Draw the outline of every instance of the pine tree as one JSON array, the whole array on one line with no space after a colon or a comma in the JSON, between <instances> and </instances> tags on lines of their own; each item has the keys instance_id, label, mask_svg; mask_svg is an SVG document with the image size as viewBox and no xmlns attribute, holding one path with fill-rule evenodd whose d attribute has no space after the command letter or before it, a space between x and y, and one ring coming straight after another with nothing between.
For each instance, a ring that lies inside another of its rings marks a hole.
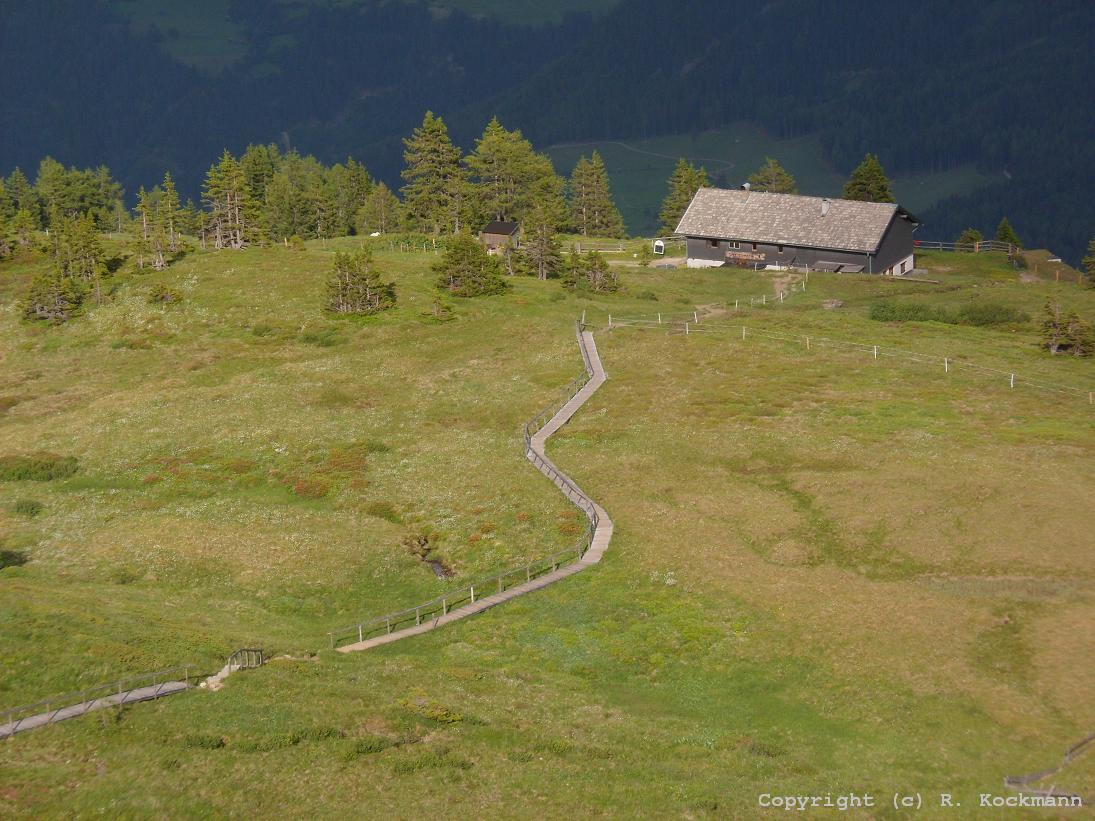
<instances>
[{"instance_id":1,"label":"pine tree","mask_svg":"<svg viewBox=\"0 0 1095 821\"><path fill-rule=\"evenodd\" d=\"M534 207L546 209L552 214L553 226L557 228L563 219L562 182L554 171L550 158L536 153L531 144L518 130L508 131L494 117L486 127L482 136L476 140L476 150L464 159L473 181L478 208L484 219L523 222Z\"/></svg>"},{"instance_id":2,"label":"pine tree","mask_svg":"<svg viewBox=\"0 0 1095 821\"><path fill-rule=\"evenodd\" d=\"M6 185L8 195L16 212L25 211L27 215L33 222L31 231L37 230L41 226L40 219L40 204L36 192L20 168L16 167L8 178Z\"/></svg>"},{"instance_id":3,"label":"pine tree","mask_svg":"<svg viewBox=\"0 0 1095 821\"><path fill-rule=\"evenodd\" d=\"M394 230L402 221L401 204L397 197L383 182L378 182L366 198L364 203L358 210L355 216L355 229L357 234L365 235L377 232L382 234Z\"/></svg>"},{"instance_id":4,"label":"pine tree","mask_svg":"<svg viewBox=\"0 0 1095 821\"><path fill-rule=\"evenodd\" d=\"M983 241L983 234L975 228L967 228L960 234L955 243L958 246L969 246L971 249L976 247L979 243Z\"/></svg>"},{"instance_id":5,"label":"pine tree","mask_svg":"<svg viewBox=\"0 0 1095 821\"><path fill-rule=\"evenodd\" d=\"M25 302L24 315L27 319L46 321L57 323L66 321L72 317L79 308L84 296L77 281L66 275L56 268L52 268L35 276L31 282Z\"/></svg>"},{"instance_id":6,"label":"pine tree","mask_svg":"<svg viewBox=\"0 0 1095 821\"><path fill-rule=\"evenodd\" d=\"M1074 312L1070 312L1065 320L1064 334L1068 347L1068 352L1077 357L1083 357L1090 356L1095 350L1095 339L1091 326L1081 321L1078 315Z\"/></svg>"},{"instance_id":7,"label":"pine tree","mask_svg":"<svg viewBox=\"0 0 1095 821\"><path fill-rule=\"evenodd\" d=\"M773 158L766 157L764 165L748 178L751 189L757 191L777 193L794 194L798 193L797 185L794 177Z\"/></svg>"},{"instance_id":8,"label":"pine tree","mask_svg":"<svg viewBox=\"0 0 1095 821\"><path fill-rule=\"evenodd\" d=\"M256 204L251 196L240 164L229 151L225 150L220 161L207 172L203 193L203 198L209 209L208 232L212 234L214 247L218 249L228 248L239 249L260 238L258 221L255 217Z\"/></svg>"},{"instance_id":9,"label":"pine tree","mask_svg":"<svg viewBox=\"0 0 1095 821\"><path fill-rule=\"evenodd\" d=\"M619 290L619 277L600 253L593 251L580 255L572 248L566 262L563 283L565 287L577 290L585 290L597 293L611 293Z\"/></svg>"},{"instance_id":10,"label":"pine tree","mask_svg":"<svg viewBox=\"0 0 1095 821\"><path fill-rule=\"evenodd\" d=\"M460 232L462 218L468 210L468 187L466 173L460 163L461 151L452 142L442 119L427 111L421 126L416 128L411 137L404 139L406 166L401 176L406 182L402 190L408 227L433 234Z\"/></svg>"},{"instance_id":11,"label":"pine tree","mask_svg":"<svg viewBox=\"0 0 1095 821\"><path fill-rule=\"evenodd\" d=\"M4 179L0 177L0 222L6 223L13 218L16 210L15 206L8 193Z\"/></svg>"},{"instance_id":12,"label":"pine tree","mask_svg":"<svg viewBox=\"0 0 1095 821\"><path fill-rule=\"evenodd\" d=\"M107 274L104 252L96 223L92 215L88 213L69 222L66 226L69 247L67 276L79 282L82 288L90 288L95 296L96 305L102 303L102 280Z\"/></svg>"},{"instance_id":13,"label":"pine tree","mask_svg":"<svg viewBox=\"0 0 1095 821\"><path fill-rule=\"evenodd\" d=\"M8 258L13 252L13 245L11 235L10 222L8 218L0 216L0 260Z\"/></svg>"},{"instance_id":14,"label":"pine tree","mask_svg":"<svg viewBox=\"0 0 1095 821\"><path fill-rule=\"evenodd\" d=\"M1088 280L1088 287L1095 288L1095 238L1091 238L1087 247L1087 255L1081 260Z\"/></svg>"},{"instance_id":15,"label":"pine tree","mask_svg":"<svg viewBox=\"0 0 1095 821\"><path fill-rule=\"evenodd\" d=\"M852 173L843 190L844 199L872 202L884 202L889 203L896 202L891 190L891 185L878 159L875 155L868 153L860 164Z\"/></svg>"},{"instance_id":16,"label":"pine tree","mask_svg":"<svg viewBox=\"0 0 1095 821\"><path fill-rule=\"evenodd\" d=\"M1003 217L997 227L994 237L996 241L1009 244L1018 248L1022 248L1022 244L1007 218Z\"/></svg>"},{"instance_id":17,"label":"pine tree","mask_svg":"<svg viewBox=\"0 0 1095 821\"><path fill-rule=\"evenodd\" d=\"M562 261L559 243L555 231L555 217L550 206L540 202L533 209L526 219L523 244L520 252L523 257L528 273L541 280L545 280L559 273Z\"/></svg>"},{"instance_id":18,"label":"pine tree","mask_svg":"<svg viewBox=\"0 0 1095 821\"><path fill-rule=\"evenodd\" d=\"M708 186L707 172L702 168L697 169L682 157L678 162L668 182L669 191L663 202L659 217L661 223L659 231L664 237L673 234L685 212L699 188Z\"/></svg>"},{"instance_id":19,"label":"pine tree","mask_svg":"<svg viewBox=\"0 0 1095 821\"><path fill-rule=\"evenodd\" d=\"M267 185L280 168L282 163L281 155L276 145L249 145L240 159L240 164L250 196L257 204L265 200Z\"/></svg>"},{"instance_id":20,"label":"pine tree","mask_svg":"<svg viewBox=\"0 0 1095 821\"><path fill-rule=\"evenodd\" d=\"M326 309L335 313L365 315L374 314L392 307L396 301L394 284L384 281L374 267L370 250L366 247L352 254L336 251L332 276L328 282Z\"/></svg>"},{"instance_id":21,"label":"pine tree","mask_svg":"<svg viewBox=\"0 0 1095 821\"><path fill-rule=\"evenodd\" d=\"M180 210L180 200L171 174L167 172L164 177L162 194L158 203L158 221L166 234L167 250L172 254L176 254L179 249L179 233L178 226Z\"/></svg>"},{"instance_id":22,"label":"pine tree","mask_svg":"<svg viewBox=\"0 0 1095 821\"><path fill-rule=\"evenodd\" d=\"M611 194L607 170L598 152L594 151L590 159L581 156L573 171L570 181L570 204L571 224L575 230L585 236L624 237L623 221L615 205Z\"/></svg>"},{"instance_id":23,"label":"pine tree","mask_svg":"<svg viewBox=\"0 0 1095 821\"><path fill-rule=\"evenodd\" d=\"M137 217L133 224L134 235L131 243L136 261L137 268L142 271L147 263L148 264L152 255L153 205L149 192L142 186L138 192L138 200L136 209Z\"/></svg>"},{"instance_id":24,"label":"pine tree","mask_svg":"<svg viewBox=\"0 0 1095 821\"><path fill-rule=\"evenodd\" d=\"M461 233L450 238L441 257L431 268L438 276L437 286L455 296L470 297L502 293L510 287L502 275L502 264L498 257L489 255L479 241L469 235Z\"/></svg>"},{"instance_id":25,"label":"pine tree","mask_svg":"<svg viewBox=\"0 0 1095 821\"><path fill-rule=\"evenodd\" d=\"M1054 355L1068 346L1066 323L1063 317L1060 303L1054 300L1050 300L1045 303L1043 321L1041 326L1042 338L1041 346Z\"/></svg>"},{"instance_id":26,"label":"pine tree","mask_svg":"<svg viewBox=\"0 0 1095 821\"><path fill-rule=\"evenodd\" d=\"M346 160L346 165L336 164L328 172L327 186L334 208L334 221L333 229L335 235L346 235L354 228L355 216L364 205L375 186L366 168L351 157Z\"/></svg>"},{"instance_id":27,"label":"pine tree","mask_svg":"<svg viewBox=\"0 0 1095 821\"><path fill-rule=\"evenodd\" d=\"M38 220L25 208L20 208L13 219L11 225L11 229L15 236L18 246L25 249L30 246L33 236L34 231L38 229Z\"/></svg>"}]
</instances>

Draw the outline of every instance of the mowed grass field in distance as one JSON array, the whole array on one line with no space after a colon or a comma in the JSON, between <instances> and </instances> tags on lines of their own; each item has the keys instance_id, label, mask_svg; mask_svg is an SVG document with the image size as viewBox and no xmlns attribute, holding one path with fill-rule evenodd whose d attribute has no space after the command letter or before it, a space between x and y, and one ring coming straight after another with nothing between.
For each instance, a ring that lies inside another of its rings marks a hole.
<instances>
[{"instance_id":1,"label":"mowed grass field in distance","mask_svg":"<svg viewBox=\"0 0 1095 821\"><path fill-rule=\"evenodd\" d=\"M566 815L740 816L754 812L758 793L953 791L972 815L977 792L1002 791L1001 778L1054 765L1065 748L1090 731L1093 665L1091 548L1094 429L1086 402L911 363L727 334L676 336L626 329L603 331L604 319L775 295L773 276L742 271L621 269L622 293L592 300L568 294L557 283L518 279L509 295L453 303L452 321L432 320L434 255L377 251L378 264L396 281L400 304L391 314L361 322L329 320L319 309L333 249L358 244L349 238L294 251L195 252L161 274L122 274L112 300L60 329L23 324L17 303L40 258L0 265L0 458L46 451L80 460L75 475L47 482L0 481L0 603L1 707L118 675L191 661L212 670L237 646L260 646L281 659L229 679L225 688L89 716L15 737L0 758L0 812L6 816L251 814L293 807L311 814L417 816L433 812ZM708 324L841 338L955 357L1082 389L1092 385L1092 361L1050 357L1036 349L1038 311L1053 296L1091 317L1095 294L1068 283L1024 282L998 257L931 254L920 259L941 285L819 273L784 303L710 317ZM580 523L559 494L520 457L519 430L580 368L572 321L586 310L610 380L548 447L554 458L613 515L617 533L602 565L551 588L424 636L351 656L325 650L325 631L570 544ZM867 313L877 301L920 302L949 309L984 300L1025 310L1032 320L995 328L870 321ZM402 540L427 533L458 579L445 583L409 552ZM1091 763L1082 759L1056 781L1084 793L1095 787ZM156 282L178 290L181 303L154 307L145 296Z\"/></svg>"}]
</instances>

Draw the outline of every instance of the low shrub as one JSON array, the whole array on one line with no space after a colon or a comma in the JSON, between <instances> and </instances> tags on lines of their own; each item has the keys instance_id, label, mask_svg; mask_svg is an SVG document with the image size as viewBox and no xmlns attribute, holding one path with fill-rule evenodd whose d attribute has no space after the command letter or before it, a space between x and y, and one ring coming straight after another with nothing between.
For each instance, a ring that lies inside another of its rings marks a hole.
<instances>
[{"instance_id":1,"label":"low shrub","mask_svg":"<svg viewBox=\"0 0 1095 821\"><path fill-rule=\"evenodd\" d=\"M351 759L379 753L394 746L397 746L397 742L384 737L372 735L368 735L355 740L346 755L347 759Z\"/></svg>"},{"instance_id":2,"label":"low shrub","mask_svg":"<svg viewBox=\"0 0 1095 821\"><path fill-rule=\"evenodd\" d=\"M65 457L55 454L45 452L21 456L0 456L0 481L48 481L70 477L78 471L78 460L74 457Z\"/></svg>"},{"instance_id":3,"label":"low shrub","mask_svg":"<svg viewBox=\"0 0 1095 821\"><path fill-rule=\"evenodd\" d=\"M226 742L223 736L207 733L188 733L183 740L183 745L188 748L207 749L211 750L223 748Z\"/></svg>"},{"instance_id":4,"label":"low shrub","mask_svg":"<svg viewBox=\"0 0 1095 821\"><path fill-rule=\"evenodd\" d=\"M387 502L376 501L368 503L365 507L365 511L367 515L387 521L393 524L399 525L403 523L402 516L394 506Z\"/></svg>"},{"instance_id":5,"label":"low shrub","mask_svg":"<svg viewBox=\"0 0 1095 821\"><path fill-rule=\"evenodd\" d=\"M393 770L396 774L411 774L425 770L433 769L448 768L466 770L472 767L471 762L453 755L444 749L435 751L427 751L394 761Z\"/></svg>"},{"instance_id":6,"label":"low shrub","mask_svg":"<svg viewBox=\"0 0 1095 821\"><path fill-rule=\"evenodd\" d=\"M635 295L635 298L638 299L652 301L658 301L658 295L652 291L646 290L648 291L643 291Z\"/></svg>"},{"instance_id":7,"label":"low shrub","mask_svg":"<svg viewBox=\"0 0 1095 821\"><path fill-rule=\"evenodd\" d=\"M949 318L945 313L931 306L915 303L899 303L881 302L872 305L869 315L872 320L884 322L929 321L948 322Z\"/></svg>"},{"instance_id":8,"label":"low shrub","mask_svg":"<svg viewBox=\"0 0 1095 821\"><path fill-rule=\"evenodd\" d=\"M958 311L956 319L959 324L977 326L987 326L1025 323L1030 321L1030 316L1024 312L1015 308L997 303L984 302L967 305Z\"/></svg>"},{"instance_id":9,"label":"low shrub","mask_svg":"<svg viewBox=\"0 0 1095 821\"><path fill-rule=\"evenodd\" d=\"M305 332L299 335L299 340L303 343L315 345L319 347L331 347L347 343L346 338L338 335L333 329L326 329L324 330Z\"/></svg>"},{"instance_id":10,"label":"low shrub","mask_svg":"<svg viewBox=\"0 0 1095 821\"><path fill-rule=\"evenodd\" d=\"M44 509L44 505L39 501L31 499L19 499L13 505L13 512L28 518L33 518L40 514Z\"/></svg>"},{"instance_id":11,"label":"low shrub","mask_svg":"<svg viewBox=\"0 0 1095 821\"><path fill-rule=\"evenodd\" d=\"M177 290L173 289L162 283L157 283L150 288L147 299L150 304L171 304L181 302L181 295Z\"/></svg>"}]
</instances>

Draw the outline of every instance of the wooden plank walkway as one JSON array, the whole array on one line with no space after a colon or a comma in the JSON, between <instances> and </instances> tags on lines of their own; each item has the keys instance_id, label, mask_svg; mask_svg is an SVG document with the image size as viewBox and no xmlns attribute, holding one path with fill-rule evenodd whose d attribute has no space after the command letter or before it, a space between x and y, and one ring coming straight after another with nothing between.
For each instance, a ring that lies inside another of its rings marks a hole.
<instances>
[{"instance_id":1,"label":"wooden plank walkway","mask_svg":"<svg viewBox=\"0 0 1095 821\"><path fill-rule=\"evenodd\" d=\"M429 621L341 647L337 651L345 653L359 651L427 632L454 621L474 615L497 605L547 586L575 574L600 561L611 540L613 529L612 521L606 512L594 502L594 507L598 516L598 524L589 548L580 560L522 584L511 587L500 593L488 596ZM583 331L582 336L593 374L585 386L554 415L531 439L531 450L546 464L538 469L550 478L550 469L565 476L545 455L546 441L573 416L607 379L592 332Z\"/></svg>"},{"instance_id":2,"label":"wooden plank walkway","mask_svg":"<svg viewBox=\"0 0 1095 821\"><path fill-rule=\"evenodd\" d=\"M159 684L135 688L88 701L58 708L0 725L0 740L21 732L83 715L91 711L108 707L152 700L185 691L189 689L186 681L167 681Z\"/></svg>"}]
</instances>

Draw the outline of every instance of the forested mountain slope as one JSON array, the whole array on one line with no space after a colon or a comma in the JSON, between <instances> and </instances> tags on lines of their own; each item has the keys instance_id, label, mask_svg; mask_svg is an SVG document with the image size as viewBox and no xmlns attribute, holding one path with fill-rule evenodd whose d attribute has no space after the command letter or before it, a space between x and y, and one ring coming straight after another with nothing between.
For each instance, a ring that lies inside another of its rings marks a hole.
<instances>
[{"instance_id":1,"label":"forested mountain slope","mask_svg":"<svg viewBox=\"0 0 1095 821\"><path fill-rule=\"evenodd\" d=\"M879 155L888 172L905 175L974 166L1001 181L937 204L923 215L932 237L947 238L969 224L989 229L1006 213L1025 240L1077 258L1095 228L1095 207L1087 193L1095 160L1094 60L1088 41L1095 22L1095 5L1081 0L1046 3L995 0L975 5L929 0L915 5L777 0L760 5L746 0L623 0L604 16L568 13L531 18L520 9L482 0L448 4L263 0L205 0L193 7L194 26L180 30L136 3L63 0L39 5L0 0L0 100L0 173L19 165L31 171L45 153L67 164L111 166L132 193L174 171L184 195L196 195L202 173L225 146L239 152L248 142L279 141L332 162L351 153L388 183L397 183L402 160L401 141L429 107L446 117L457 140L467 146L496 111L509 128L522 128L537 144L689 133L743 121L760 123L773 138L815 135L836 172L844 174L869 150ZM199 45L208 53L184 60ZM530 19L557 21L532 27Z\"/></svg>"}]
</instances>

